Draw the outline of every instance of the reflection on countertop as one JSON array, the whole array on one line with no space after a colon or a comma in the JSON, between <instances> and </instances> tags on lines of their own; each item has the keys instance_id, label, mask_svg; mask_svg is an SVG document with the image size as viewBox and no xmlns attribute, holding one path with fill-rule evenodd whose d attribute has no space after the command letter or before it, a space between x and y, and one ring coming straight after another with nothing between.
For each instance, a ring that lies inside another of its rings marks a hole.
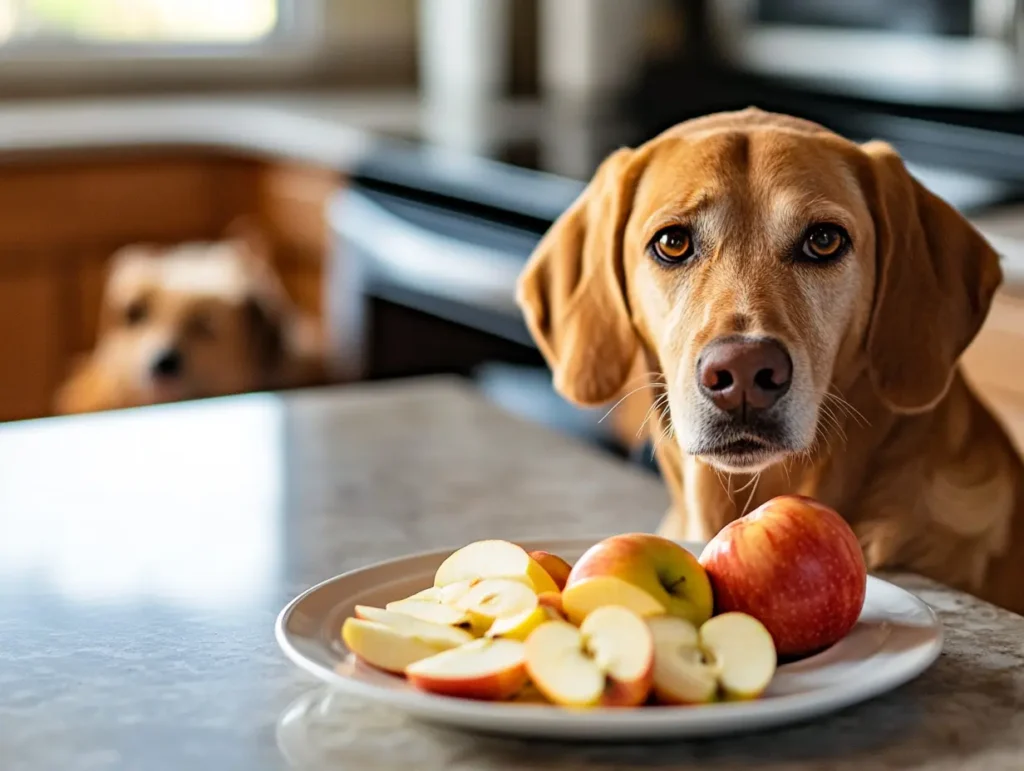
<instances>
[{"instance_id":1,"label":"reflection on countertop","mask_svg":"<svg viewBox=\"0 0 1024 771\"><path fill-rule=\"evenodd\" d=\"M283 395L257 395L80 417L9 424L0 427L0 743L4 771L127 768L280 768L273 730L280 712L310 684L279 652L272 636L276 615L288 600L311 585L345 570L417 550L459 544L469 537L609 533L629 511L637 528L653 528L667 501L659 483L647 475L496 410L456 381L443 380Z\"/></svg>"}]
</instances>

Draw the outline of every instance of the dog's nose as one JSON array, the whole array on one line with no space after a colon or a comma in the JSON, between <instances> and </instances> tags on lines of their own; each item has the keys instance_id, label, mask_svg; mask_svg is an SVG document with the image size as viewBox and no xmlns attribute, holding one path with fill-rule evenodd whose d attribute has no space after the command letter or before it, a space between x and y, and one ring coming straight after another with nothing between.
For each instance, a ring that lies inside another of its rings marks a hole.
<instances>
[{"instance_id":1,"label":"dog's nose","mask_svg":"<svg viewBox=\"0 0 1024 771\"><path fill-rule=\"evenodd\" d=\"M180 352L177 349L171 348L160 353L153 361L151 365L152 374L156 377L165 378L172 378L176 377L181 373L183 362Z\"/></svg>"},{"instance_id":2,"label":"dog's nose","mask_svg":"<svg viewBox=\"0 0 1024 771\"><path fill-rule=\"evenodd\" d=\"M698 386L702 393L720 409L731 413L747 409L764 410L775 404L789 390L792 374L792 361L784 347L776 340L733 337L712 341L700 355L697 365Z\"/></svg>"}]
</instances>

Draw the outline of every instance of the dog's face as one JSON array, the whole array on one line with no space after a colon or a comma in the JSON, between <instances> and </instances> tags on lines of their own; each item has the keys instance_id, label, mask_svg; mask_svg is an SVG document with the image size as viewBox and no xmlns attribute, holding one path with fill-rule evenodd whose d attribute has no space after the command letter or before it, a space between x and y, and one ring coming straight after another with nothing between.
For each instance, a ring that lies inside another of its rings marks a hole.
<instances>
[{"instance_id":1,"label":"dog's face","mask_svg":"<svg viewBox=\"0 0 1024 771\"><path fill-rule=\"evenodd\" d=\"M626 239L628 301L640 333L660 361L678 441L685 450L727 470L755 470L813 443L821 409L836 372L844 370L867 330L874 284L874 235L870 213L855 174L837 149L793 134L726 132L694 137L691 141L666 143L654 149L645 176L636 193Z\"/></svg>"},{"instance_id":2,"label":"dog's face","mask_svg":"<svg viewBox=\"0 0 1024 771\"><path fill-rule=\"evenodd\" d=\"M559 390L578 404L600 404L621 393L638 354L664 375L670 419L681 449L727 471L754 471L812 448L830 414L828 400L865 371L882 399L895 412L928 409L946 392L956 358L979 328L1000 275L996 255L960 216L913 181L889 147L877 144L859 147L813 124L751 110L686 123L636 150L621 150L607 160L583 196L544 238L522 279L519 293L530 327L553 368Z\"/></svg>"},{"instance_id":3,"label":"dog's face","mask_svg":"<svg viewBox=\"0 0 1024 771\"><path fill-rule=\"evenodd\" d=\"M189 244L162 252L148 247L129 248L115 258L106 289L97 357L138 403L157 403L235 393L260 387L261 379L278 343L274 304L266 290L264 274L242 242L227 241L204 244Z\"/></svg>"}]
</instances>

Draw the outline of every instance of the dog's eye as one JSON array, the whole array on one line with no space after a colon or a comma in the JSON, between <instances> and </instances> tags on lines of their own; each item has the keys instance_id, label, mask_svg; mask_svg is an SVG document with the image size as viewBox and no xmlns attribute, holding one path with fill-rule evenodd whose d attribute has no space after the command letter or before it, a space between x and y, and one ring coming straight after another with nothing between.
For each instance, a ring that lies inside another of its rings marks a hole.
<instances>
[{"instance_id":1,"label":"dog's eye","mask_svg":"<svg viewBox=\"0 0 1024 771\"><path fill-rule=\"evenodd\" d=\"M823 262L836 259L844 254L849 247L850 242L846 230L836 225L824 224L812 227L807 233L803 242L802 249L803 256L815 262Z\"/></svg>"},{"instance_id":2,"label":"dog's eye","mask_svg":"<svg viewBox=\"0 0 1024 771\"><path fill-rule=\"evenodd\" d=\"M694 251L692 238L689 230L681 226L671 226L657 233L651 243L650 247L656 259L667 265L677 265L687 260L692 256Z\"/></svg>"},{"instance_id":3,"label":"dog's eye","mask_svg":"<svg viewBox=\"0 0 1024 771\"><path fill-rule=\"evenodd\" d=\"M145 300L140 299L132 302L125 308L124 315L124 320L127 325L132 326L142 323L148 315L148 306Z\"/></svg>"},{"instance_id":4,"label":"dog's eye","mask_svg":"<svg viewBox=\"0 0 1024 771\"><path fill-rule=\"evenodd\" d=\"M189 318L186 331L189 336L198 339L209 339L213 337L215 333L215 326L210 316L204 313L197 313Z\"/></svg>"}]
</instances>

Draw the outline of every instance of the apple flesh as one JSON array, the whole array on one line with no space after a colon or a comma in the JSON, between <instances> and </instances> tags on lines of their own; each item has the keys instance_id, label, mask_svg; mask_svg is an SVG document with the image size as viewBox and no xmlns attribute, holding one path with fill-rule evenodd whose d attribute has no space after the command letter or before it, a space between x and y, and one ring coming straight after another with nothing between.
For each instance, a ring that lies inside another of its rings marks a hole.
<instances>
[{"instance_id":1,"label":"apple flesh","mask_svg":"<svg viewBox=\"0 0 1024 771\"><path fill-rule=\"evenodd\" d=\"M494 619L515 616L538 607L538 597L528 586L515 580L498 578L496 579L484 579L475 585L454 604L457 609Z\"/></svg>"},{"instance_id":2,"label":"apple flesh","mask_svg":"<svg viewBox=\"0 0 1024 771\"><path fill-rule=\"evenodd\" d=\"M526 685L525 650L522 642L505 639L481 639L415 662L406 667L405 674L410 683L416 687L429 692L449 696L485 700L501 700L513 697Z\"/></svg>"},{"instance_id":3,"label":"apple flesh","mask_svg":"<svg viewBox=\"0 0 1024 771\"><path fill-rule=\"evenodd\" d=\"M480 580L476 579L459 582L442 587L432 587L418 592L406 598L387 603L386 610L411 616L426 621L468 629L478 636L484 633L491 623L491 619L486 619L464 609L460 609L457 604Z\"/></svg>"},{"instance_id":4,"label":"apple flesh","mask_svg":"<svg viewBox=\"0 0 1024 771\"><path fill-rule=\"evenodd\" d=\"M412 663L474 640L470 634L457 628L432 623L380 609L356 606L357 617L347 618L342 627L342 638L348 650L365 663L388 672L400 674Z\"/></svg>"},{"instance_id":5,"label":"apple flesh","mask_svg":"<svg viewBox=\"0 0 1024 771\"><path fill-rule=\"evenodd\" d=\"M616 576L606 575L599 575L572 582L562 594L562 602L565 613L574 624L579 625L594 611L604 606L618 606L627 608L640 617L660 616L666 613L666 607L647 592L634 584Z\"/></svg>"},{"instance_id":6,"label":"apple flesh","mask_svg":"<svg viewBox=\"0 0 1024 771\"><path fill-rule=\"evenodd\" d=\"M660 616L648 620L654 644L653 689L659 703L674 705L700 704L714 700L718 691L718 675L714 668L706 659L700 646L698 629L690 622L673 616Z\"/></svg>"},{"instance_id":7,"label":"apple flesh","mask_svg":"<svg viewBox=\"0 0 1024 771\"><path fill-rule=\"evenodd\" d=\"M427 600L409 598L388 603L384 608L388 611L408 615L418 619L435 623L452 626L471 626L471 619L469 613L449 605Z\"/></svg>"},{"instance_id":8,"label":"apple flesh","mask_svg":"<svg viewBox=\"0 0 1024 771\"><path fill-rule=\"evenodd\" d=\"M549 620L566 620L566 616L561 594L556 592L546 592L538 595L538 603L547 613Z\"/></svg>"},{"instance_id":9,"label":"apple flesh","mask_svg":"<svg viewBox=\"0 0 1024 771\"><path fill-rule=\"evenodd\" d=\"M538 550L529 552L529 556L541 566L547 572L554 582L559 592L563 589L571 572L572 566L566 561L560 557L549 552Z\"/></svg>"},{"instance_id":10,"label":"apple flesh","mask_svg":"<svg viewBox=\"0 0 1024 771\"><path fill-rule=\"evenodd\" d=\"M714 588L716 612L738 611L757 618L770 632L779 655L790 657L813 654L841 640L855 626L864 605L867 573L860 545L852 530L837 512L808 497L784 496L770 500L751 513L727 525L707 545L700 558Z\"/></svg>"},{"instance_id":11,"label":"apple flesh","mask_svg":"<svg viewBox=\"0 0 1024 771\"><path fill-rule=\"evenodd\" d=\"M532 608L524 611L516 615L495 619L486 632L486 636L525 641L535 628L552 619L548 609L538 604Z\"/></svg>"},{"instance_id":12,"label":"apple flesh","mask_svg":"<svg viewBox=\"0 0 1024 771\"><path fill-rule=\"evenodd\" d=\"M442 587L438 586L433 586L416 593L405 599L411 600L436 602L442 604L451 604L456 602L476 584L481 579L470 579L449 584Z\"/></svg>"},{"instance_id":13,"label":"apple flesh","mask_svg":"<svg viewBox=\"0 0 1024 771\"><path fill-rule=\"evenodd\" d=\"M491 578L502 578L516 580L526 584L537 594L550 591L558 591L558 587L547 571L522 548L510 542L499 540L485 540L472 543L454 552L436 570L434 585L438 588L469 580Z\"/></svg>"},{"instance_id":14,"label":"apple flesh","mask_svg":"<svg viewBox=\"0 0 1024 771\"><path fill-rule=\"evenodd\" d=\"M642 616L651 616L665 614L680 617L698 625L710 618L713 607L712 589L708 577L695 556L674 542L651 534L633 533L608 538L591 547L574 565L562 594L563 604L571 620L578 624L597 607L607 604L621 604Z\"/></svg>"},{"instance_id":15,"label":"apple flesh","mask_svg":"<svg viewBox=\"0 0 1024 771\"><path fill-rule=\"evenodd\" d=\"M700 643L705 655L711 659L717 668L720 686L726 697L735 700L747 700L759 697L769 685L777 667L777 652L771 635L760 621L744 613L730 612L712 618L700 628Z\"/></svg>"},{"instance_id":16,"label":"apple flesh","mask_svg":"<svg viewBox=\"0 0 1024 771\"><path fill-rule=\"evenodd\" d=\"M376 623L396 629L410 636L444 649L461 645L474 639L470 633L460 628L418 619L404 614L368 606L356 605L355 610L356 619Z\"/></svg>"},{"instance_id":17,"label":"apple flesh","mask_svg":"<svg viewBox=\"0 0 1024 771\"><path fill-rule=\"evenodd\" d=\"M719 693L730 699L737 700L758 698L769 685L777 667L776 651L771 637L766 628L754 618L740 613L727 613L708 620L699 630L689 622L675 617L664 616L648 619L654 643L653 689L659 702L665 704L699 704L714 700Z\"/></svg>"},{"instance_id":18,"label":"apple flesh","mask_svg":"<svg viewBox=\"0 0 1024 771\"><path fill-rule=\"evenodd\" d=\"M622 707L636 706L644 702L650 693L654 653L652 635L645 622L630 610L619 606L603 606L590 614L579 628L562 621L550 621L537 628L526 641L526 667L532 681L548 700L560 705L580 708L597 706Z\"/></svg>"}]
</instances>

